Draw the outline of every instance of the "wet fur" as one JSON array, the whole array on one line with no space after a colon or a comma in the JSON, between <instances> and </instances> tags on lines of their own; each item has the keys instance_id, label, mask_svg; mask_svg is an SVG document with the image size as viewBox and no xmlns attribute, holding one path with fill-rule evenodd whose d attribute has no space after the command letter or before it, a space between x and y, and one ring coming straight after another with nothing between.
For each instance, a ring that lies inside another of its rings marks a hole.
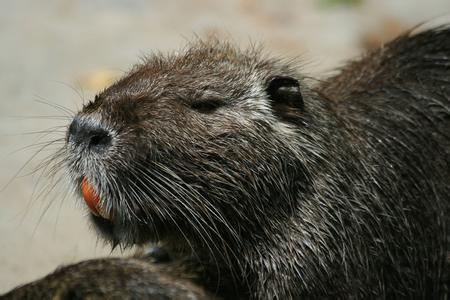
<instances>
[{"instance_id":1,"label":"wet fur","mask_svg":"<svg viewBox=\"0 0 450 300\"><path fill-rule=\"evenodd\" d=\"M240 50L228 44L215 41L193 43L179 53L151 56L131 70L129 74L101 93L78 114L80 122L96 122L109 129L113 145L102 153L93 153L68 141L64 152L72 180L78 187L82 175L87 177L100 193L103 209L112 216L112 222L92 215L98 231L113 245L129 246L150 241L161 243L175 257L187 258L197 271L193 280L213 292L225 297L269 299L303 298L446 298L448 280L450 165L450 28L444 27L415 34L407 34L345 67L336 75L316 85L302 77L293 62L269 58L256 49ZM300 107L277 106L266 90L274 75L299 79L304 104ZM196 103L211 100L216 107L199 110Z\"/></svg>"},{"instance_id":2,"label":"wet fur","mask_svg":"<svg viewBox=\"0 0 450 300\"><path fill-rule=\"evenodd\" d=\"M200 287L191 283L189 276L189 272L176 263L164 264L154 264L147 258L113 258L89 260L68 266L60 267L54 272L37 281L19 287L0 297L4 300L25 299L53 299L57 300L108 299L121 300L125 299L180 300L184 299L199 300L211 300L218 299Z\"/></svg>"}]
</instances>

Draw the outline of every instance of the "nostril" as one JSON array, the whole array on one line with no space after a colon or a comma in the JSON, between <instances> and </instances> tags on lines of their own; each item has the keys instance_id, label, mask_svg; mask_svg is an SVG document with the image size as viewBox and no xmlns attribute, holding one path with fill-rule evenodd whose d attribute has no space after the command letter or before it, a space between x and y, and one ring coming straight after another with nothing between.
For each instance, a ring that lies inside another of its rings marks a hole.
<instances>
[{"instance_id":1,"label":"nostril","mask_svg":"<svg viewBox=\"0 0 450 300\"><path fill-rule=\"evenodd\" d=\"M95 147L99 148L109 146L111 143L111 137L107 131L102 130L94 133L93 134L90 139L89 144L90 147Z\"/></svg>"}]
</instances>

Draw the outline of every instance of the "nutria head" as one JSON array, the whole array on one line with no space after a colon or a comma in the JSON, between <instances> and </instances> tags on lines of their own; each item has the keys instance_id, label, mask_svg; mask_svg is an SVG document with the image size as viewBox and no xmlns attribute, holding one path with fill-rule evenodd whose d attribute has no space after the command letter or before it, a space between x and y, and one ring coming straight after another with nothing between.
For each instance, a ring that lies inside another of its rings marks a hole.
<instances>
[{"instance_id":1,"label":"nutria head","mask_svg":"<svg viewBox=\"0 0 450 300\"><path fill-rule=\"evenodd\" d=\"M92 219L102 234L111 242L125 245L138 244L151 240L182 239L191 244L196 240L208 244L231 239L238 241L249 236L262 234L267 226L275 226L290 216L299 202L296 196L307 187L308 174L305 162L320 156L320 150L314 141L318 139L308 128L311 124L311 116L307 109L317 104L316 96L302 81L301 77L286 64L274 59L264 58L257 49L241 51L227 44L216 42L196 42L180 53L167 56L153 55L135 67L123 78L99 94L76 115L68 130L66 147L70 174L79 191L82 181L87 182L95 195L84 195L92 211Z\"/></svg>"}]
</instances>

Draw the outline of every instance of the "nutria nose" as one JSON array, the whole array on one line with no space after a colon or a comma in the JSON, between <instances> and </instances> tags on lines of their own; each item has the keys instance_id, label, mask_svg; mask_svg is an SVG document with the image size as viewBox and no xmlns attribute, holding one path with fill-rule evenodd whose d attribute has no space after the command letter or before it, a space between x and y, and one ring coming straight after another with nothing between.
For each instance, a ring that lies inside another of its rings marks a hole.
<instances>
[{"instance_id":1,"label":"nutria nose","mask_svg":"<svg viewBox=\"0 0 450 300\"><path fill-rule=\"evenodd\" d=\"M112 141L112 137L108 130L101 125L89 119L82 119L76 116L69 127L68 132L68 142L74 144L75 146L82 147L95 151L99 151L104 150L110 146Z\"/></svg>"}]
</instances>

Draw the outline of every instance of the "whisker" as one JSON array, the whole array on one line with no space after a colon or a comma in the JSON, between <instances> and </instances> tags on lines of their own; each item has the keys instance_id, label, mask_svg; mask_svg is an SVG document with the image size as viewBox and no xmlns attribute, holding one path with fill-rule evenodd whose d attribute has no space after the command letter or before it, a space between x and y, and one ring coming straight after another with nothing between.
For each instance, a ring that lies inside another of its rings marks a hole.
<instances>
[{"instance_id":1,"label":"whisker","mask_svg":"<svg viewBox=\"0 0 450 300\"><path fill-rule=\"evenodd\" d=\"M37 150L19 169L13 176L0 190L0 192L4 191L13 181L19 177L19 176L23 171L30 163L32 161L44 150L49 146L53 144L56 141L52 141L52 142L43 143L45 144Z\"/></svg>"},{"instance_id":2,"label":"whisker","mask_svg":"<svg viewBox=\"0 0 450 300\"><path fill-rule=\"evenodd\" d=\"M229 255L227 250L223 252L217 246L212 237L209 233L212 229L212 232L216 234L222 242L222 244L224 247L232 252L233 257L237 259L237 255L226 243L222 238L214 224L216 223L212 220L213 227L209 224L203 222L205 222L204 218L200 216L196 216L197 212L184 204L184 201L178 198L178 196L172 193L173 188L172 186L170 190L164 188L174 199L178 199L177 203L181 203L183 205L187 212L194 215L194 218L189 217L185 214L185 210L181 209L176 206L177 210L191 223L193 229L198 232L198 233L205 243L206 246L208 247L214 261L220 277L220 270L217 258L215 258L215 253L220 253L223 257L230 265L231 259ZM165 176L157 171L158 176L167 179L162 182L173 184L173 180L170 180ZM180 186L178 187L177 192L178 194L181 189L187 195L184 187ZM203 223L208 226L211 230L208 230L201 224ZM210 247L211 244L218 251L214 251ZM232 269L232 276L234 281L235 273ZM158 182L154 182L153 178L148 178L149 180L153 180L154 183L158 184ZM187 199L195 199L192 195ZM143 173L143 176L148 176L147 174ZM207 214L207 218L211 217ZM152 167L151 169L155 171ZM197 222L201 221L202 223Z\"/></svg>"},{"instance_id":3,"label":"whisker","mask_svg":"<svg viewBox=\"0 0 450 300\"><path fill-rule=\"evenodd\" d=\"M66 125L62 125L58 126L54 126L49 128L45 130L33 131L29 131L20 133L6 134L2 136L9 137L14 137L31 135L47 134L45 133L51 134L55 133L53 134L61 135L65 133L66 132L65 127L66 129L68 127ZM61 128L65 128L64 129L65 130L57 130Z\"/></svg>"},{"instance_id":4,"label":"whisker","mask_svg":"<svg viewBox=\"0 0 450 300\"><path fill-rule=\"evenodd\" d=\"M22 151L31 149L36 148L40 148L38 147L44 146L43 148L47 148L47 147L60 142L64 142L64 139L62 138L57 138L59 139L49 140L51 141L38 142L25 146L8 153L8 155L12 155ZM45 149L41 149L43 150Z\"/></svg>"},{"instance_id":5,"label":"whisker","mask_svg":"<svg viewBox=\"0 0 450 300\"><path fill-rule=\"evenodd\" d=\"M45 100L43 97L37 96L39 99L34 101L39 103L44 104L56 109L57 110L64 113L67 117L73 117L75 114L75 112L59 104Z\"/></svg>"},{"instance_id":6,"label":"whisker","mask_svg":"<svg viewBox=\"0 0 450 300\"><path fill-rule=\"evenodd\" d=\"M69 88L70 89L78 96L81 101L82 105L86 104L85 103L85 96L84 91L81 85L78 84L78 89L70 84L60 81L54 81L57 83ZM78 102L74 102L77 111L81 110L80 109L78 106Z\"/></svg>"},{"instance_id":7,"label":"whisker","mask_svg":"<svg viewBox=\"0 0 450 300\"><path fill-rule=\"evenodd\" d=\"M66 116L45 115L39 115L21 116L15 116L14 115L6 117L9 118L17 120L56 120L67 121L72 119L72 117Z\"/></svg>"},{"instance_id":8,"label":"whisker","mask_svg":"<svg viewBox=\"0 0 450 300\"><path fill-rule=\"evenodd\" d=\"M42 189L35 199L38 200L43 196L45 196L50 195L55 188L63 179L63 177L59 177L55 182L52 182ZM37 229L42 221L44 216L54 202L59 197L53 197L46 205L39 218L32 233L32 237L34 237L35 233L36 233Z\"/></svg>"}]
</instances>

